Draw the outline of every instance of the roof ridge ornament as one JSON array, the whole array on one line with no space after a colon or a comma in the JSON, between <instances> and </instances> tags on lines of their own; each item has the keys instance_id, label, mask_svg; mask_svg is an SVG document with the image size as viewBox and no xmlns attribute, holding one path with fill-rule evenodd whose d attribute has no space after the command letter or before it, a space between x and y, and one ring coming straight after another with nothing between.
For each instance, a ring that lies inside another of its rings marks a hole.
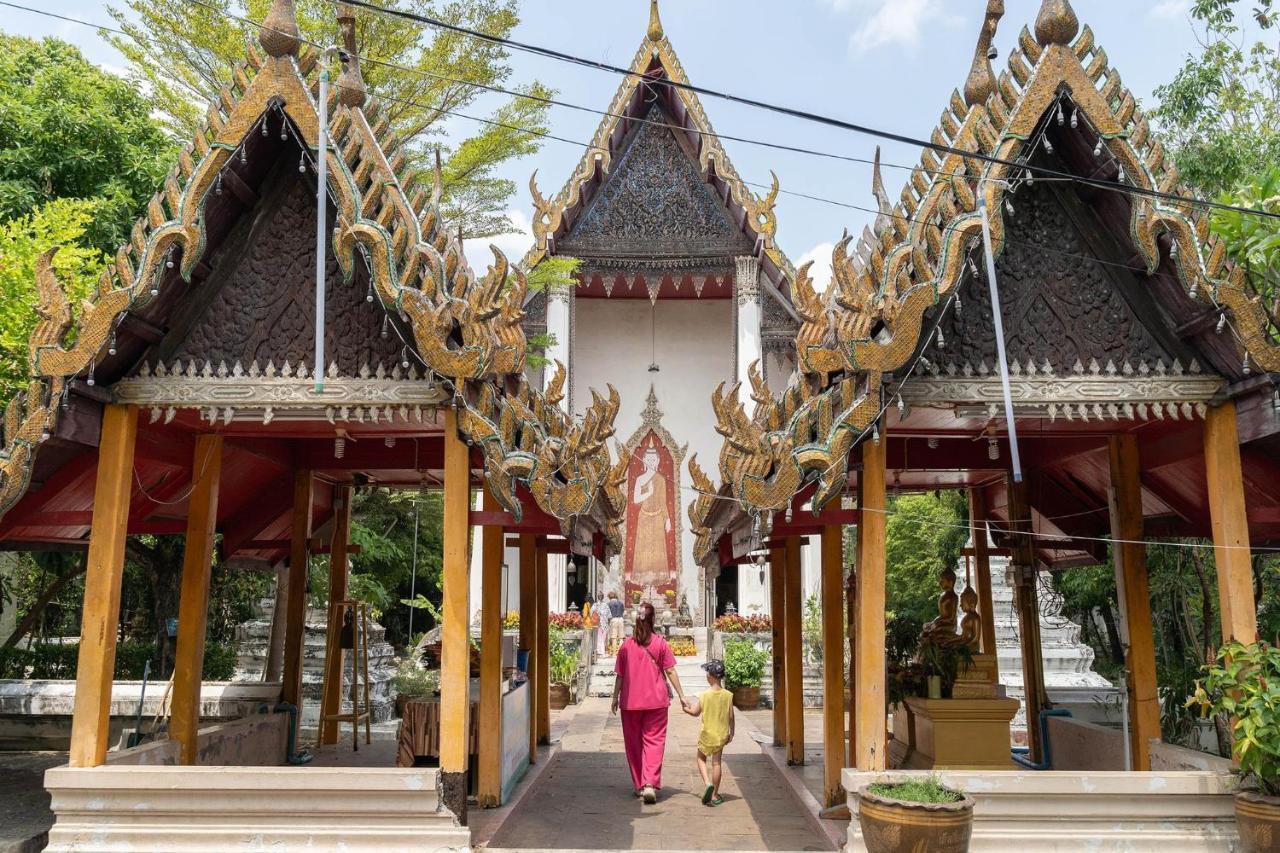
<instances>
[{"instance_id":1,"label":"roof ridge ornament","mask_svg":"<svg viewBox=\"0 0 1280 853\"><path fill-rule=\"evenodd\" d=\"M964 95L966 104L971 107L983 104L995 89L996 79L990 62L997 54L992 44L999 22L1005 13L1004 0L988 0L984 21L977 40L972 65L964 86Z\"/></svg>"},{"instance_id":2,"label":"roof ridge ornament","mask_svg":"<svg viewBox=\"0 0 1280 853\"><path fill-rule=\"evenodd\" d=\"M282 57L286 55L297 55L301 40L294 0L273 0L272 6L259 31L259 42L267 53L273 57Z\"/></svg>"},{"instance_id":3,"label":"roof ridge ornament","mask_svg":"<svg viewBox=\"0 0 1280 853\"><path fill-rule=\"evenodd\" d=\"M647 36L648 40L655 43L660 42L664 37L664 32L659 13L658 4L658 0L650 0L650 9Z\"/></svg>"},{"instance_id":4,"label":"roof ridge ornament","mask_svg":"<svg viewBox=\"0 0 1280 853\"><path fill-rule=\"evenodd\" d=\"M339 102L351 108L361 108L367 100L367 88L362 78L357 48L355 28L355 8L347 3L338 3L337 18L343 46L342 69L336 83L339 89L338 96Z\"/></svg>"},{"instance_id":5,"label":"roof ridge ornament","mask_svg":"<svg viewBox=\"0 0 1280 853\"><path fill-rule=\"evenodd\" d=\"M1044 0L1035 22L1035 35L1038 42L1044 47L1053 44L1068 45L1079 31L1079 20L1068 0Z\"/></svg>"}]
</instances>

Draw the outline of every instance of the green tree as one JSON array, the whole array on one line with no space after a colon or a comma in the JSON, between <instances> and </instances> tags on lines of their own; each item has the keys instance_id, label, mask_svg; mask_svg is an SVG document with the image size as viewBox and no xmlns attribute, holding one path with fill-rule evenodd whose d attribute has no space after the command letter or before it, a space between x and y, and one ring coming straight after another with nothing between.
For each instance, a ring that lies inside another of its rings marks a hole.
<instances>
[{"instance_id":1,"label":"green tree","mask_svg":"<svg viewBox=\"0 0 1280 853\"><path fill-rule=\"evenodd\" d=\"M378 96L413 165L421 171L430 167L437 146L445 153L443 172L447 220L469 237L490 236L514 230L504 211L515 190L514 183L495 174L500 164L536 151L546 127L550 89L539 83L505 86L511 74L507 51L501 46L448 31L428 29L416 23L360 9L356 24L362 74L371 94ZM109 12L127 35L110 37L113 44L129 60L132 78L151 92L152 106L175 137L188 138L201 121L205 103L215 99L244 55L245 40L258 37L257 28L232 16L261 22L270 7L270 0L129 0ZM398 7L497 36L507 36L519 22L516 0L411 0ZM329 46L339 41L332 0L298 0L298 22L305 40ZM475 134L461 139L452 115L469 112L492 86L503 86L533 97L508 97L484 115Z\"/></svg>"},{"instance_id":2,"label":"green tree","mask_svg":"<svg viewBox=\"0 0 1280 853\"><path fill-rule=\"evenodd\" d=\"M131 84L88 63L74 46L51 38L41 41L0 34L0 222L36 214L42 207L57 199L79 199L91 205L91 216L75 220L82 233L70 239L80 245L110 252L126 240L134 218L162 180L172 146L150 115L151 105Z\"/></svg>"}]
</instances>

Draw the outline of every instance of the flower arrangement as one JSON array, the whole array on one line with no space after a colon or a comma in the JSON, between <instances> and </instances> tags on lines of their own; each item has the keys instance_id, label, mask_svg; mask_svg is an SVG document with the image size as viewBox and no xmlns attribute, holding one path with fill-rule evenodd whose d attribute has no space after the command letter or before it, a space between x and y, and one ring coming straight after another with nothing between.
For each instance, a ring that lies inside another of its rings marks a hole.
<instances>
[{"instance_id":1,"label":"flower arrangement","mask_svg":"<svg viewBox=\"0 0 1280 853\"><path fill-rule=\"evenodd\" d=\"M520 614L516 611L509 611L503 616L502 626L503 630L515 630L519 628L520 624Z\"/></svg>"},{"instance_id":2,"label":"flower arrangement","mask_svg":"<svg viewBox=\"0 0 1280 853\"><path fill-rule=\"evenodd\" d=\"M549 624L563 630L575 630L583 628L583 621L580 613L570 612L552 613L548 616Z\"/></svg>"},{"instance_id":3,"label":"flower arrangement","mask_svg":"<svg viewBox=\"0 0 1280 853\"><path fill-rule=\"evenodd\" d=\"M765 633L772 630L772 622L770 617L766 615L754 615L746 616L739 614L732 614L718 617L713 622L714 630L724 633Z\"/></svg>"},{"instance_id":4,"label":"flower arrangement","mask_svg":"<svg viewBox=\"0 0 1280 853\"><path fill-rule=\"evenodd\" d=\"M697 654L696 646L693 639L687 636L678 636L670 638L668 645L675 657L689 657Z\"/></svg>"}]
</instances>

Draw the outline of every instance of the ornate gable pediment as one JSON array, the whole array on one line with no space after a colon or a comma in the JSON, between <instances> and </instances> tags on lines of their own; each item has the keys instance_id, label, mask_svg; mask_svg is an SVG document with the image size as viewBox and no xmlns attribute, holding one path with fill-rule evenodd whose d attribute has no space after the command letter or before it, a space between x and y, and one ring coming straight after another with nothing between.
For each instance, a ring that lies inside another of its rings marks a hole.
<instances>
[{"instance_id":1,"label":"ornate gable pediment","mask_svg":"<svg viewBox=\"0 0 1280 853\"><path fill-rule=\"evenodd\" d=\"M669 256L726 257L750 252L752 248L740 230L732 223L725 208L703 178L698 167L665 124L673 123L657 105L652 106L590 205L560 242L560 251L583 259Z\"/></svg>"}]
</instances>

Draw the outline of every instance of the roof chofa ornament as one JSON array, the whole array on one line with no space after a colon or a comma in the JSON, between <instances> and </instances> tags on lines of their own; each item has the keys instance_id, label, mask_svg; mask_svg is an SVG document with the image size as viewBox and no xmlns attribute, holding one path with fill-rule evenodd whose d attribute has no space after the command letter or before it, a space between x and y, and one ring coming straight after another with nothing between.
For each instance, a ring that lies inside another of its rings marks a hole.
<instances>
[{"instance_id":1,"label":"roof chofa ornament","mask_svg":"<svg viewBox=\"0 0 1280 853\"><path fill-rule=\"evenodd\" d=\"M1035 35L1038 42L1044 47L1053 44L1068 45L1079 31L1079 21L1068 0L1043 0L1042 4L1035 23Z\"/></svg>"},{"instance_id":2,"label":"roof chofa ornament","mask_svg":"<svg viewBox=\"0 0 1280 853\"><path fill-rule=\"evenodd\" d=\"M659 14L658 4L658 0L650 0L650 9L649 22L647 32L647 37L649 41L656 43L663 39L664 33Z\"/></svg>"},{"instance_id":3,"label":"roof chofa ornament","mask_svg":"<svg viewBox=\"0 0 1280 853\"><path fill-rule=\"evenodd\" d=\"M273 57L282 57L286 55L297 55L300 43L300 33L295 10L294 0L275 0L259 31L259 42L267 53Z\"/></svg>"},{"instance_id":4,"label":"roof chofa ornament","mask_svg":"<svg viewBox=\"0 0 1280 853\"><path fill-rule=\"evenodd\" d=\"M356 41L355 28L355 8L348 3L338 3L337 18L345 55L342 70L337 81L339 102L351 109L363 107L367 97L367 88L362 78Z\"/></svg>"},{"instance_id":5,"label":"roof chofa ornament","mask_svg":"<svg viewBox=\"0 0 1280 853\"><path fill-rule=\"evenodd\" d=\"M983 104L995 89L995 78L991 63L994 53L992 43L1000 20L1004 13L1004 0L988 0L984 21L978 38L970 71L964 86L965 103L971 107Z\"/></svg>"}]
</instances>

